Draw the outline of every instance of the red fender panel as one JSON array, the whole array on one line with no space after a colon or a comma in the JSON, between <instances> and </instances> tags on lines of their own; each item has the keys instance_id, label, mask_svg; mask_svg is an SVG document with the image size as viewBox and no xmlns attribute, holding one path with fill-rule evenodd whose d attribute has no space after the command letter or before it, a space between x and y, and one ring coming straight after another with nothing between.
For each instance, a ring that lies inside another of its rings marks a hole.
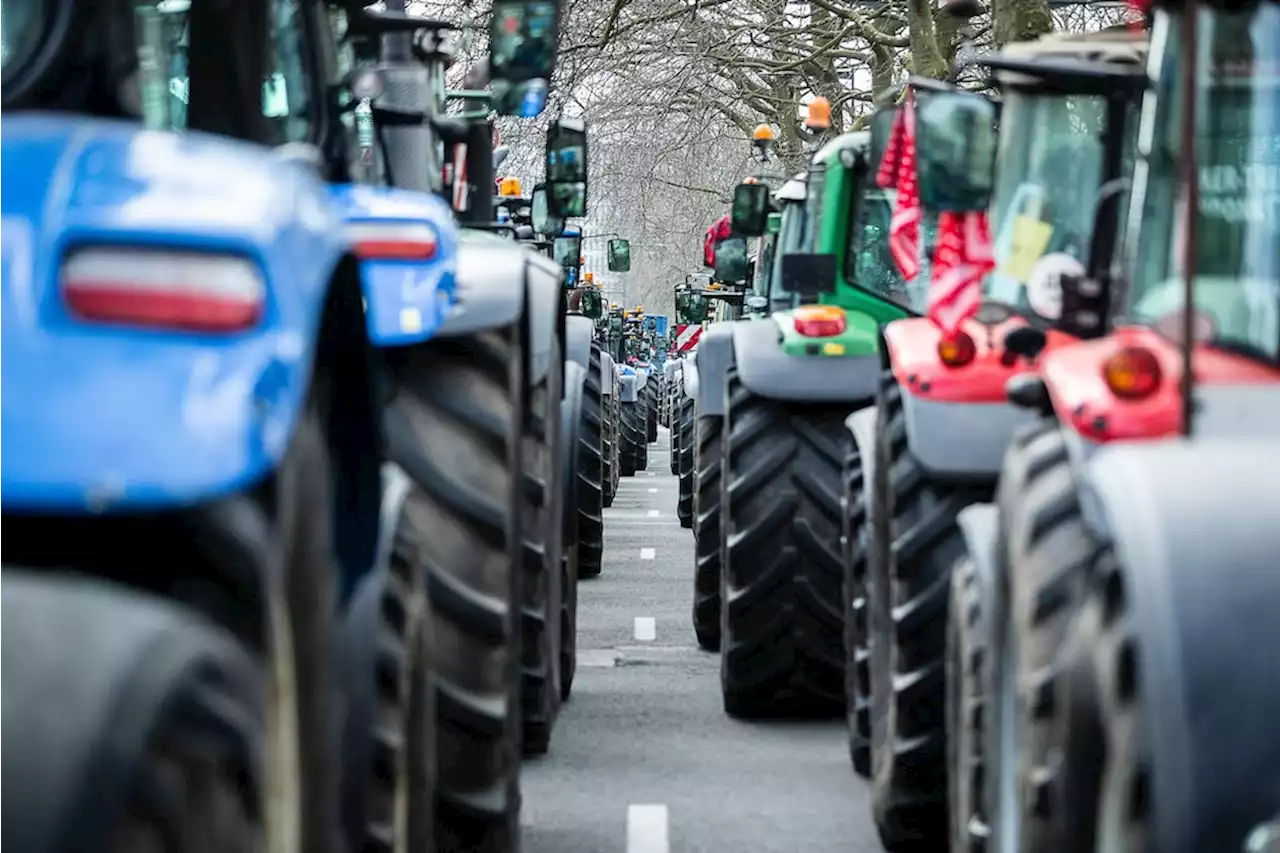
<instances>
[{"instance_id":1,"label":"red fender panel","mask_svg":"<svg viewBox=\"0 0 1280 853\"><path fill-rule=\"evenodd\" d=\"M1178 434L1181 422L1181 398L1179 392L1182 363L1181 351L1168 339L1147 327L1130 326L1119 328L1107 338L1079 342L1047 352L1041 359L1041 370L1057 417L1088 439L1097 442L1154 439ZM1113 394L1104 380L1104 365L1111 356L1124 347L1141 347L1149 350L1158 358L1162 377L1156 392L1142 399L1128 401ZM1280 369L1271 368L1239 355L1199 345L1193 353L1196 383L1205 385L1271 383L1280 382Z\"/></svg>"},{"instance_id":2,"label":"red fender panel","mask_svg":"<svg viewBox=\"0 0 1280 853\"><path fill-rule=\"evenodd\" d=\"M1038 364L1029 364L1022 358L1009 367L1001 363L1004 336L1011 330L1027 324L1023 318L1013 317L1002 323L989 328L973 320L965 320L961 329L975 341L976 353L973 361L962 367L949 367L943 364L936 351L942 336L941 330L926 318L908 318L894 321L885 327L884 336L892 371L899 385L916 396L938 402L993 403L1006 401L1005 385L1011 377L1036 369ZM1048 330L1046 346L1038 361L1047 353L1061 346L1075 343L1076 339L1055 330Z\"/></svg>"}]
</instances>

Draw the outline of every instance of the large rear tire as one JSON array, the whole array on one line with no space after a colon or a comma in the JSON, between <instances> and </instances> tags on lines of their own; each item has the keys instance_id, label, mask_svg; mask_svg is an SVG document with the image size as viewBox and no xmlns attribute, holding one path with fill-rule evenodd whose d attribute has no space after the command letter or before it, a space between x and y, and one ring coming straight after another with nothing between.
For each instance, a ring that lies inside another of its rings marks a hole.
<instances>
[{"instance_id":1,"label":"large rear tire","mask_svg":"<svg viewBox=\"0 0 1280 853\"><path fill-rule=\"evenodd\" d=\"M842 452L848 407L785 405L750 393L732 368L728 374L721 496L721 684L725 710L733 717L798 716L835 716L844 710L843 575L839 549ZM706 509L698 504L699 519Z\"/></svg>"},{"instance_id":2,"label":"large rear tire","mask_svg":"<svg viewBox=\"0 0 1280 853\"><path fill-rule=\"evenodd\" d=\"M722 446L723 418L719 416L697 417L690 430L697 433L689 452L693 471L689 478L692 521L695 543L693 625L699 647L708 651L720 650L722 628L721 621L721 567L722 557L721 518L723 450ZM694 419L692 401L689 407L689 419Z\"/></svg>"},{"instance_id":3,"label":"large rear tire","mask_svg":"<svg viewBox=\"0 0 1280 853\"><path fill-rule=\"evenodd\" d=\"M638 401L621 403L619 420L620 424L620 463L622 476L634 476L636 472L644 469L642 453L645 446L645 416L642 404Z\"/></svg>"},{"instance_id":4,"label":"large rear tire","mask_svg":"<svg viewBox=\"0 0 1280 853\"><path fill-rule=\"evenodd\" d=\"M863 487L863 470L857 445L851 436L846 436L842 474L843 495L841 501L842 528L841 533L842 561L844 569L843 598L845 606L844 640L845 646L845 699L851 763L858 776L869 777L871 764L870 747L871 740L869 651L865 579L867 558L863 538L866 515L866 498Z\"/></svg>"},{"instance_id":5,"label":"large rear tire","mask_svg":"<svg viewBox=\"0 0 1280 853\"><path fill-rule=\"evenodd\" d=\"M693 528L693 501L695 462L695 400L687 395L682 395L678 410L676 432L679 444L677 517L681 527L689 529ZM715 629L718 633L718 616ZM718 581L716 594L718 597Z\"/></svg>"},{"instance_id":6,"label":"large rear tire","mask_svg":"<svg viewBox=\"0 0 1280 853\"><path fill-rule=\"evenodd\" d=\"M419 557L424 520L421 496L410 486L397 519L388 565L365 577L348 607L343 642L343 669L346 675L348 704L344 750L346 765L344 805L345 822L354 848L375 853L391 853L404 849L434 850L435 711L431 675L431 623L424 568Z\"/></svg>"},{"instance_id":7,"label":"large rear tire","mask_svg":"<svg viewBox=\"0 0 1280 853\"><path fill-rule=\"evenodd\" d=\"M519 848L521 689L521 442L524 366L520 323L455 338L441 337L402 356L406 363L389 410L422 452L402 465L423 493L423 537L420 550L426 566L434 629L438 759L436 838L439 850L509 853Z\"/></svg>"},{"instance_id":8,"label":"large rear tire","mask_svg":"<svg viewBox=\"0 0 1280 853\"><path fill-rule=\"evenodd\" d=\"M1074 726L1063 701L1074 656L1067 647L1071 623L1079 614L1088 579L1107 555L1084 522L1077 483L1061 426L1051 418L1020 431L1005 459L998 498L1002 536L997 598L1002 612L992 614L993 631L988 704L996 705L993 734L1008 730L1010 749L1000 749L988 757L987 772L995 775L995 799L987 804L992 816L993 850L1002 849L1010 823L996 818L998 811L1017 813L1015 844L1022 849L1072 849L1087 839L1079 833L1092 830L1096 797L1082 799L1072 790L1078 779L1061 778L1064 768L1071 772L1081 763L1060 760L1068 737L1073 742L1065 748L1076 748L1081 739L1078 733L1066 734ZM1096 744L1095 721L1080 722Z\"/></svg>"},{"instance_id":9,"label":"large rear tire","mask_svg":"<svg viewBox=\"0 0 1280 853\"><path fill-rule=\"evenodd\" d=\"M603 554L603 507L612 500L612 486L609 468L612 443L608 439L609 428L606 407L601 384L601 349L594 341L591 346L589 365L583 382L582 403L576 465L578 533L575 577L592 578L601 575Z\"/></svg>"},{"instance_id":10,"label":"large rear tire","mask_svg":"<svg viewBox=\"0 0 1280 853\"><path fill-rule=\"evenodd\" d=\"M644 388L646 409L646 443L656 442L657 438L659 397L657 380L651 375Z\"/></svg>"},{"instance_id":11,"label":"large rear tire","mask_svg":"<svg viewBox=\"0 0 1280 853\"><path fill-rule=\"evenodd\" d=\"M948 805L951 850L985 853L990 835L984 790L985 727L987 716L984 682L988 651L986 622L990 617L991 602L984 592L971 557L962 557L952 571L946 659L946 738Z\"/></svg>"},{"instance_id":12,"label":"large rear tire","mask_svg":"<svg viewBox=\"0 0 1280 853\"><path fill-rule=\"evenodd\" d=\"M909 449L901 391L891 372L885 372L878 398L872 517L867 583L871 635L872 725L872 809L882 842L891 850L940 847L948 841L945 709L945 657L951 569L965 552L964 538L956 522L957 513L974 502L990 499L990 489L933 482Z\"/></svg>"},{"instance_id":13,"label":"large rear tire","mask_svg":"<svg viewBox=\"0 0 1280 853\"><path fill-rule=\"evenodd\" d=\"M560 445L563 366L558 338L553 337L547 376L530 387L524 411L521 456L523 466L521 488L523 503L521 512L523 577L522 582L522 747L525 755L541 755L548 752L560 702L559 668L561 607L564 591L561 585L564 499L561 454L571 452Z\"/></svg>"}]
</instances>

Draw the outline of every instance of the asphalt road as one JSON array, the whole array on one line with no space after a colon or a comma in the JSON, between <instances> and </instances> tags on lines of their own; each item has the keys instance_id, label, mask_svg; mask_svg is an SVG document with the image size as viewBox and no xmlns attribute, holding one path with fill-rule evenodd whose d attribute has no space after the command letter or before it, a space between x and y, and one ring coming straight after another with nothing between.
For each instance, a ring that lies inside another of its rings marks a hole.
<instances>
[{"instance_id":1,"label":"asphalt road","mask_svg":"<svg viewBox=\"0 0 1280 853\"><path fill-rule=\"evenodd\" d=\"M579 667L572 698L562 711L549 756L524 763L523 849L529 853L880 853L881 849L870 821L865 783L854 776L848 758L843 722L766 724L736 722L722 712L717 655L698 651L691 628L693 538L676 520L677 480L668 471L668 433L661 428L657 445L650 445L648 471L622 480L613 507L605 511L605 566L601 577L581 584L578 623Z\"/></svg>"}]
</instances>

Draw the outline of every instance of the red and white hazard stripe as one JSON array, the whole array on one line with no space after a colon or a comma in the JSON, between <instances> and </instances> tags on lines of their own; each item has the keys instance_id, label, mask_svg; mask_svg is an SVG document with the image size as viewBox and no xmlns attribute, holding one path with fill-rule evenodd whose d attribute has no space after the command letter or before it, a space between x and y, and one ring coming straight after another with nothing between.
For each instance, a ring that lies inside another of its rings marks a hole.
<instances>
[{"instance_id":1,"label":"red and white hazard stripe","mask_svg":"<svg viewBox=\"0 0 1280 853\"><path fill-rule=\"evenodd\" d=\"M677 333L675 345L675 351L682 352L692 349L698 342L704 328L699 324L681 324L677 326Z\"/></svg>"}]
</instances>

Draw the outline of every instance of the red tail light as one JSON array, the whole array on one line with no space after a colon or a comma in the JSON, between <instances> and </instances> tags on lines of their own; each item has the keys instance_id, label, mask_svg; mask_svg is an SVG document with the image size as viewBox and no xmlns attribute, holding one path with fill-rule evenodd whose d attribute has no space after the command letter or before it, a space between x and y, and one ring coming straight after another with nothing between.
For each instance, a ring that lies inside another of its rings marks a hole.
<instances>
[{"instance_id":1,"label":"red tail light","mask_svg":"<svg viewBox=\"0 0 1280 853\"><path fill-rule=\"evenodd\" d=\"M235 332L257 325L264 307L265 285L258 267L247 259L236 256L117 247L78 249L64 261L61 278L62 295L70 312L81 319L109 323L210 332Z\"/></svg>"},{"instance_id":2,"label":"red tail light","mask_svg":"<svg viewBox=\"0 0 1280 853\"><path fill-rule=\"evenodd\" d=\"M1120 349L1107 360L1103 367L1103 377L1109 389L1118 397L1132 400L1145 398L1154 393L1160 386L1163 376L1159 361L1155 354L1150 350L1140 347L1131 346Z\"/></svg>"},{"instance_id":3,"label":"red tail light","mask_svg":"<svg viewBox=\"0 0 1280 853\"><path fill-rule=\"evenodd\" d=\"M973 338L963 331L956 331L953 335L942 337L937 346L937 351L940 359L946 367L962 367L972 362L976 356L976 346Z\"/></svg>"},{"instance_id":4,"label":"red tail light","mask_svg":"<svg viewBox=\"0 0 1280 853\"><path fill-rule=\"evenodd\" d=\"M829 337L841 334L847 329L846 313L840 307L831 305L808 305L797 308L794 313L794 326L797 333L806 337Z\"/></svg>"},{"instance_id":5,"label":"red tail light","mask_svg":"<svg viewBox=\"0 0 1280 853\"><path fill-rule=\"evenodd\" d=\"M430 225L423 223L378 223L374 222L348 225L348 234L356 256L366 260L429 260L435 256L438 246L438 235Z\"/></svg>"}]
</instances>

